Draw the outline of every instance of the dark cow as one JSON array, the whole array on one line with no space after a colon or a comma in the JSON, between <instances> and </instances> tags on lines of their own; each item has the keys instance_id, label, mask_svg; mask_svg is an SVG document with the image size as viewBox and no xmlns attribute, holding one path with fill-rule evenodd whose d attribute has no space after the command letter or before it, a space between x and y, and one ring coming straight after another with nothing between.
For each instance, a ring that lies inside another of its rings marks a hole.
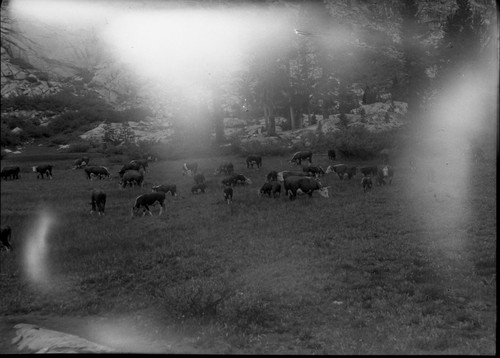
<instances>
[{"instance_id":1,"label":"dark cow","mask_svg":"<svg viewBox=\"0 0 500 358\"><path fill-rule=\"evenodd\" d=\"M106 194L104 191L100 190L93 190L91 196L91 202L92 208L90 213L92 214L97 211L99 216L104 215L106 200Z\"/></svg>"},{"instance_id":2,"label":"dark cow","mask_svg":"<svg viewBox=\"0 0 500 358\"><path fill-rule=\"evenodd\" d=\"M147 169L146 169L148 166L148 160L146 159L137 159L133 160L129 163L135 164L139 166L139 168L143 168L143 169L146 173Z\"/></svg>"},{"instance_id":3,"label":"dark cow","mask_svg":"<svg viewBox=\"0 0 500 358\"><path fill-rule=\"evenodd\" d=\"M12 166L10 167L5 167L1 169L1 178L6 179L4 180L11 179L19 179L19 177L20 167L16 166Z\"/></svg>"},{"instance_id":4,"label":"dark cow","mask_svg":"<svg viewBox=\"0 0 500 358\"><path fill-rule=\"evenodd\" d=\"M194 194L196 194L200 191L202 192L200 193L205 193L205 191L207 187L206 183L199 183L201 184L196 184L191 188L191 192Z\"/></svg>"},{"instance_id":5,"label":"dark cow","mask_svg":"<svg viewBox=\"0 0 500 358\"><path fill-rule=\"evenodd\" d=\"M279 182L275 181L273 182L267 182L263 184L259 191L259 195L263 195L267 194L270 198L272 196L275 198L280 196L281 192L281 185Z\"/></svg>"},{"instance_id":6,"label":"dark cow","mask_svg":"<svg viewBox=\"0 0 500 358\"><path fill-rule=\"evenodd\" d=\"M379 168L379 170L377 174L377 184L380 185L390 184L392 183L393 173L393 169L390 165L386 165L381 168Z\"/></svg>"},{"instance_id":7,"label":"dark cow","mask_svg":"<svg viewBox=\"0 0 500 358\"><path fill-rule=\"evenodd\" d=\"M253 168L253 165L256 164L258 169L259 168L262 166L262 158L261 156L253 155L249 155L246 159L247 168Z\"/></svg>"},{"instance_id":8,"label":"dark cow","mask_svg":"<svg viewBox=\"0 0 500 358\"><path fill-rule=\"evenodd\" d=\"M376 176L378 172L378 168L375 164L375 166L365 166L360 168L360 172L364 175L362 176Z\"/></svg>"},{"instance_id":9,"label":"dark cow","mask_svg":"<svg viewBox=\"0 0 500 358\"><path fill-rule=\"evenodd\" d=\"M232 201L233 195L233 188L231 187L226 187L223 189L223 193L224 199L229 205Z\"/></svg>"},{"instance_id":10,"label":"dark cow","mask_svg":"<svg viewBox=\"0 0 500 358\"><path fill-rule=\"evenodd\" d=\"M231 186L235 184L234 181L233 176L229 177L227 177L221 180L221 184L224 186Z\"/></svg>"},{"instance_id":11,"label":"dark cow","mask_svg":"<svg viewBox=\"0 0 500 358\"><path fill-rule=\"evenodd\" d=\"M197 162L187 162L183 164L183 170L182 174L185 175L191 176L196 174L198 169L198 165Z\"/></svg>"},{"instance_id":12,"label":"dark cow","mask_svg":"<svg viewBox=\"0 0 500 358\"><path fill-rule=\"evenodd\" d=\"M163 192L153 192L151 193L146 193L141 195L137 197L131 210L131 216L133 217L136 212L141 208L143 208L143 216L148 212L152 217L153 215L149 208L150 205L153 206L160 203L160 211L158 216L160 216L165 208L165 202L166 194Z\"/></svg>"},{"instance_id":13,"label":"dark cow","mask_svg":"<svg viewBox=\"0 0 500 358\"><path fill-rule=\"evenodd\" d=\"M307 173L308 175L315 176L320 176L325 174L325 172L322 167L318 166L309 166L307 167L303 167L303 172Z\"/></svg>"},{"instance_id":14,"label":"dark cow","mask_svg":"<svg viewBox=\"0 0 500 358\"><path fill-rule=\"evenodd\" d=\"M7 225L0 227L0 251L4 250L8 252L12 250L11 241L10 243L12 232L11 227Z\"/></svg>"},{"instance_id":15,"label":"dark cow","mask_svg":"<svg viewBox=\"0 0 500 358\"><path fill-rule=\"evenodd\" d=\"M289 176L284 181L284 186L286 194L289 196L290 200L295 200L297 194L300 193L308 194L311 198L314 191L317 189L321 196L328 198L328 187L323 187L321 183L317 180L309 177L293 176Z\"/></svg>"},{"instance_id":16,"label":"dark cow","mask_svg":"<svg viewBox=\"0 0 500 358\"><path fill-rule=\"evenodd\" d=\"M170 192L172 196L177 196L177 189L175 184L165 184L161 185L153 186L152 189L153 192L163 192L166 194Z\"/></svg>"},{"instance_id":17,"label":"dark cow","mask_svg":"<svg viewBox=\"0 0 500 358\"><path fill-rule=\"evenodd\" d=\"M330 149L329 151L328 149L328 156L329 160L333 160L332 161L336 159L336 153L334 149Z\"/></svg>"},{"instance_id":18,"label":"dark cow","mask_svg":"<svg viewBox=\"0 0 500 358\"><path fill-rule=\"evenodd\" d=\"M194 176L194 180L195 184L201 184L205 182L206 181L205 176L201 173L199 173Z\"/></svg>"},{"instance_id":19,"label":"dark cow","mask_svg":"<svg viewBox=\"0 0 500 358\"><path fill-rule=\"evenodd\" d=\"M362 187L364 192L368 191L366 190L371 190L372 186L372 180L371 176L363 176L362 180L361 181Z\"/></svg>"},{"instance_id":20,"label":"dark cow","mask_svg":"<svg viewBox=\"0 0 500 358\"><path fill-rule=\"evenodd\" d=\"M44 179L44 176L45 174L48 178L52 179L52 172L53 166L49 164L44 164L46 165L42 165L34 166L32 168L33 172L36 172L37 174L37 179L41 178Z\"/></svg>"},{"instance_id":21,"label":"dark cow","mask_svg":"<svg viewBox=\"0 0 500 358\"><path fill-rule=\"evenodd\" d=\"M129 162L131 163L124 164L119 172L120 177L124 177L123 176L126 171L132 170L135 171L139 171L141 167L138 163L134 162Z\"/></svg>"},{"instance_id":22,"label":"dark cow","mask_svg":"<svg viewBox=\"0 0 500 358\"><path fill-rule=\"evenodd\" d=\"M83 167L89 165L89 162L90 158L88 157L83 157L76 159L73 164L73 169L78 169Z\"/></svg>"},{"instance_id":23,"label":"dark cow","mask_svg":"<svg viewBox=\"0 0 500 358\"><path fill-rule=\"evenodd\" d=\"M290 163L295 163L298 165L300 165L302 160L304 160L308 159L310 164L311 162L312 164L312 152L310 151L300 151L295 153L290 161Z\"/></svg>"},{"instance_id":24,"label":"dark cow","mask_svg":"<svg viewBox=\"0 0 500 358\"><path fill-rule=\"evenodd\" d=\"M223 174L232 175L234 171L234 167L232 163L226 161L219 165L215 172L216 176L218 174Z\"/></svg>"},{"instance_id":25,"label":"dark cow","mask_svg":"<svg viewBox=\"0 0 500 358\"><path fill-rule=\"evenodd\" d=\"M102 177L106 177L109 179L111 178L110 173L106 167L102 166L93 166L89 167L83 168L87 176L87 179L90 180L92 179L92 176L96 176L100 179L104 178Z\"/></svg>"},{"instance_id":26,"label":"dark cow","mask_svg":"<svg viewBox=\"0 0 500 358\"><path fill-rule=\"evenodd\" d=\"M272 171L268 173L266 179L269 182L273 181L277 181L278 179L278 173L276 171Z\"/></svg>"},{"instance_id":27,"label":"dark cow","mask_svg":"<svg viewBox=\"0 0 500 358\"><path fill-rule=\"evenodd\" d=\"M119 184L122 188L125 188L128 183L132 188L133 184L135 184L140 185L142 188L143 184L144 176L142 171L131 170L127 170L124 174Z\"/></svg>"},{"instance_id":28,"label":"dark cow","mask_svg":"<svg viewBox=\"0 0 500 358\"><path fill-rule=\"evenodd\" d=\"M357 169L355 166L348 166L344 164L336 164L338 165L329 166L327 169L326 173L335 172L338 176L340 180L349 179L350 179L356 175Z\"/></svg>"},{"instance_id":29,"label":"dark cow","mask_svg":"<svg viewBox=\"0 0 500 358\"><path fill-rule=\"evenodd\" d=\"M308 176L308 174L303 172L291 171L283 171L278 173L277 172L277 177L278 181L283 182L287 177L292 176Z\"/></svg>"}]
</instances>

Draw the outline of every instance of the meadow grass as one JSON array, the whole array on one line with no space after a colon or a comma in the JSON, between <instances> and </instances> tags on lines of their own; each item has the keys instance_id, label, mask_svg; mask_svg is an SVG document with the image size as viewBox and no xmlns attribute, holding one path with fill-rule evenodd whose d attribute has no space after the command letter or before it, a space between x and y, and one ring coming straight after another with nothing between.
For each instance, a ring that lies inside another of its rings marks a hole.
<instances>
[{"instance_id":1,"label":"meadow grass","mask_svg":"<svg viewBox=\"0 0 500 358\"><path fill-rule=\"evenodd\" d=\"M118 173L122 165L112 158L92 157L93 165L106 165L112 174L112 179L87 181L82 170L71 170L72 159L61 156L54 159L54 180L37 180L35 172L22 171L21 180L1 181L1 222L13 228L13 253L2 254L0 314L4 315L34 312L63 315L122 314L154 308L156 320L177 326L178 331L196 329L201 339L196 343L200 348L227 353L406 354L494 354L496 339L496 175L494 164L479 164L483 174L467 177L466 193L456 190L453 183L443 179L427 180L423 174L411 172L403 162L395 164L395 176L392 185L373 187L372 191L363 194L359 176L352 180L341 181L332 173L321 178L322 184L330 186L330 198L299 196L293 203L284 195L276 199L257 196L269 170L298 169L289 165L286 157L264 157L262 169L247 169L243 156L194 158L207 179L208 189L205 194L191 194L193 178L181 175L182 160L150 163L143 188L118 188ZM135 198L156 184L177 184L178 197L167 196L165 214L158 216L158 207L152 209L154 216L131 217L130 210ZM27 274L27 250L37 232L37 224L43 212L52 219L46 237L46 252L37 269L45 271L42 282L37 282ZM235 171L249 176L254 184L235 187L233 203L228 206L223 200L220 184L223 175L214 175L214 170L224 159L235 163ZM90 193L93 188L104 189L108 195L105 216L90 215ZM1 164L27 167L38 164L33 157L9 157ZM329 163L325 155L312 158L325 168ZM351 162L356 166L370 163Z\"/></svg>"}]
</instances>

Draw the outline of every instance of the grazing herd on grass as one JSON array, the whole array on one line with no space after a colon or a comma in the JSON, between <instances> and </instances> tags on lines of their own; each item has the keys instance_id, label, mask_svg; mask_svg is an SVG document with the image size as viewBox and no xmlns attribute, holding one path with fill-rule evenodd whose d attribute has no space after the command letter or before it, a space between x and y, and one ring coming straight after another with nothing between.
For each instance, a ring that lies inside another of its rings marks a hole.
<instances>
[{"instance_id":1,"label":"grazing herd on grass","mask_svg":"<svg viewBox=\"0 0 500 358\"><path fill-rule=\"evenodd\" d=\"M265 176L265 181L258 190L258 195L273 198L280 198L282 189L292 202L299 194L306 194L312 197L313 192L317 191L322 197L328 197L328 186L322 186L320 178L329 173L336 173L340 180L349 180L357 175L357 167L343 164L329 165L325 171L320 165L312 165L313 152L309 151L299 151L293 155L289 162L301 166L303 161L308 161L307 165L303 165L301 171L281 170L283 171L272 170ZM134 216L141 212L143 216L147 214L153 215L149 207L160 204L160 216L165 209L166 193L177 197L177 187L174 183L152 185L152 192L141 194L135 199L131 209L131 215ZM235 192L233 188L253 184L251 179L240 173L235 173L233 163L224 160L215 170L214 175L226 175L220 182L224 202L228 204L232 203ZM140 159L124 164L118 173L120 178L119 187L122 188L138 186L143 187L145 174L148 169L148 160ZM394 172L390 165L385 164L380 166L369 166L361 167L360 171L362 175L361 185L364 192L371 190L374 180L377 185L391 184ZM191 189L191 194L202 194L206 192L208 186L204 174L198 172L198 164L194 162L185 162L182 167L182 175L193 177L194 183ZM83 168L87 180L98 179L111 179L111 172L105 166L89 166L90 158L84 157L75 160L72 169ZM100 216L105 214L106 199L107 195L103 190L94 189L91 194L91 214L96 213ZM52 173L53 165L49 164L44 164L31 167L33 171L37 173L37 179L53 179ZM1 178L5 180L19 180L20 167L15 166L1 168ZM5 251L11 250L10 240L11 236L11 228L7 226L1 227L1 249ZM247 170L255 166L259 170L262 166L262 157L258 155L249 155L246 159ZM331 161L336 158L334 150L329 150L328 157Z\"/></svg>"}]
</instances>

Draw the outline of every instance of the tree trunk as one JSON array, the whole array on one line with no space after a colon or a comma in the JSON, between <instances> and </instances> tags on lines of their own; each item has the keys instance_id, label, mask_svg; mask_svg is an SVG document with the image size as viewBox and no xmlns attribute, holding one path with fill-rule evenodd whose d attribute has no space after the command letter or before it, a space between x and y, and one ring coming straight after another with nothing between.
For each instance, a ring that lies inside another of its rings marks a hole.
<instances>
[{"instance_id":1,"label":"tree trunk","mask_svg":"<svg viewBox=\"0 0 500 358\"><path fill-rule=\"evenodd\" d=\"M268 136L276 136L275 116L275 112L273 108L271 106L269 109L268 132Z\"/></svg>"},{"instance_id":2,"label":"tree trunk","mask_svg":"<svg viewBox=\"0 0 500 358\"><path fill-rule=\"evenodd\" d=\"M296 128L296 123L295 119L294 110L292 105L290 105L290 128L293 130L297 129Z\"/></svg>"},{"instance_id":3,"label":"tree trunk","mask_svg":"<svg viewBox=\"0 0 500 358\"><path fill-rule=\"evenodd\" d=\"M213 119L215 127L215 139L217 143L222 143L225 141L224 130L223 115L222 115L220 99L217 93L214 94L213 103Z\"/></svg>"}]
</instances>

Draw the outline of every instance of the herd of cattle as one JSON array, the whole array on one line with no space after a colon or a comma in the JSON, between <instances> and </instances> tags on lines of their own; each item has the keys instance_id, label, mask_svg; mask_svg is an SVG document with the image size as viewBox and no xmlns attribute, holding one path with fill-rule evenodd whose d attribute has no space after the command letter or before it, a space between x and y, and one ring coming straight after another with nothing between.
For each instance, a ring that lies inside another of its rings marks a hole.
<instances>
[{"instance_id":1,"label":"herd of cattle","mask_svg":"<svg viewBox=\"0 0 500 358\"><path fill-rule=\"evenodd\" d=\"M276 198L281 196L282 188L290 200L295 200L298 194L308 194L311 198L314 191L318 191L321 196L328 197L328 186L323 186L320 178L329 173L334 173L342 180L349 180L357 175L357 167L344 164L329 165L326 170L319 166L312 165L312 151L299 151L293 155L289 162L298 166L302 166L302 171L294 171L288 170L278 171L274 170L268 173L263 184L258 191L258 195ZM153 215L149 207L160 204L160 216L165 209L166 193L177 197L177 186L173 184L152 185L152 192L142 194L136 198L131 209L131 215L135 216L142 209L143 215L147 214ZM224 202L231 204L234 193L233 187L240 185L252 185L252 180L244 175L234 172L234 165L228 161L224 161L216 169L214 175L227 175L220 180ZM139 158L123 165L119 172L120 180L119 184L120 188L139 186L143 187L145 173L148 169L148 160ZM361 185L364 192L371 189L374 181L379 185L391 184L394 171L390 165L385 164L378 166L366 166L359 168L362 175ZM89 166L90 158L84 157L74 160L73 169L83 168L87 180L98 179L111 179L111 174L105 166ZM207 182L203 173L198 172L198 164L194 162L185 162L182 167L182 174L193 177L194 183L191 189L191 194L205 193L207 186ZM94 189L91 194L91 212L100 215L104 215L107 195L103 190ZM33 172L37 172L37 179L53 179L52 173L53 165L45 164L32 167ZM1 177L5 180L14 180L19 179L20 167L15 166L1 168ZM11 228L2 226L2 235L1 248L7 250L11 248L10 244ZM262 167L262 157L257 155L251 155L246 158L247 168ZM328 151L329 160L335 160L335 151ZM302 161L308 161L307 165L302 165Z\"/></svg>"}]
</instances>

